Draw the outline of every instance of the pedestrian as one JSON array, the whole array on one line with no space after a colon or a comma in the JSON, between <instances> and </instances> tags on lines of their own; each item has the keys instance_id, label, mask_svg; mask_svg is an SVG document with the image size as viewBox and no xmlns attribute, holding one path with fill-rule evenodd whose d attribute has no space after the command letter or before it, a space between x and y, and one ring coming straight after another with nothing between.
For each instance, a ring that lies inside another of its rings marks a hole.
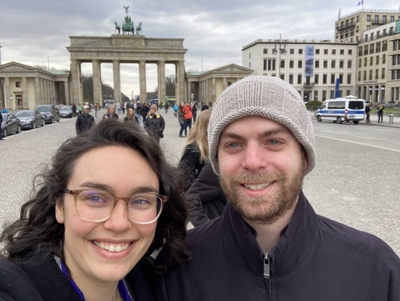
<instances>
[{"instance_id":1,"label":"pedestrian","mask_svg":"<svg viewBox=\"0 0 400 301\"><path fill-rule=\"evenodd\" d=\"M370 113L371 109L370 107L370 103L367 103L365 109L366 119L366 123L370 123Z\"/></svg>"},{"instance_id":2,"label":"pedestrian","mask_svg":"<svg viewBox=\"0 0 400 301\"><path fill-rule=\"evenodd\" d=\"M211 161L207 161L185 195L185 199L188 211L188 221L195 227L199 226L222 215L227 202L226 197L221 187L218 176L214 171L210 162Z\"/></svg>"},{"instance_id":3,"label":"pedestrian","mask_svg":"<svg viewBox=\"0 0 400 301\"><path fill-rule=\"evenodd\" d=\"M89 114L90 108L88 105L84 105L83 109L83 113L78 115L77 119L76 120L76 131L77 135L81 134L85 132L95 125L95 121L93 116Z\"/></svg>"},{"instance_id":4,"label":"pedestrian","mask_svg":"<svg viewBox=\"0 0 400 301\"><path fill-rule=\"evenodd\" d=\"M207 130L210 116L211 112L209 111L203 111L199 116L198 122L194 125L192 131L190 131L187 140L183 149L182 155L178 165L179 169L183 172L184 176L184 193L188 190L201 171L204 165L208 160L208 151Z\"/></svg>"},{"instance_id":5,"label":"pedestrian","mask_svg":"<svg viewBox=\"0 0 400 301\"><path fill-rule=\"evenodd\" d=\"M139 121L137 117L135 115L135 110L131 107L128 109L127 116L124 117L123 122L128 122L132 123L136 126L139 126Z\"/></svg>"},{"instance_id":6,"label":"pedestrian","mask_svg":"<svg viewBox=\"0 0 400 301\"><path fill-rule=\"evenodd\" d=\"M151 105L149 113L145 120L144 125L145 130L159 142L160 142L160 139L164 137L163 132L165 128L165 123L164 119L157 111L157 107L155 104Z\"/></svg>"},{"instance_id":7,"label":"pedestrian","mask_svg":"<svg viewBox=\"0 0 400 301\"><path fill-rule=\"evenodd\" d=\"M3 120L2 111L0 114L0 140L3 140L2 135L2 130L1 126L3 122Z\"/></svg>"},{"instance_id":8,"label":"pedestrian","mask_svg":"<svg viewBox=\"0 0 400 301\"><path fill-rule=\"evenodd\" d=\"M116 109L118 114L121 115L122 109L121 108L121 104L118 100L118 102L116 102Z\"/></svg>"},{"instance_id":9,"label":"pedestrian","mask_svg":"<svg viewBox=\"0 0 400 301\"><path fill-rule=\"evenodd\" d=\"M201 108L201 111L205 110L209 110L209 106L207 104L203 104Z\"/></svg>"},{"instance_id":10,"label":"pedestrian","mask_svg":"<svg viewBox=\"0 0 400 301\"><path fill-rule=\"evenodd\" d=\"M98 104L96 104L98 103L94 104L95 113L95 117L97 118Z\"/></svg>"},{"instance_id":11,"label":"pedestrian","mask_svg":"<svg viewBox=\"0 0 400 301\"><path fill-rule=\"evenodd\" d=\"M106 113L103 115L103 119L113 119L113 118L117 119L119 118L118 114L115 113L115 107L112 105L111 105L106 109Z\"/></svg>"},{"instance_id":12,"label":"pedestrian","mask_svg":"<svg viewBox=\"0 0 400 301\"><path fill-rule=\"evenodd\" d=\"M378 107L377 113L378 117L378 123L382 123L383 121L383 114L384 108L383 104L379 104Z\"/></svg>"},{"instance_id":13,"label":"pedestrian","mask_svg":"<svg viewBox=\"0 0 400 301\"><path fill-rule=\"evenodd\" d=\"M175 103L173 107L174 112L174 116L177 117L178 105Z\"/></svg>"},{"instance_id":14,"label":"pedestrian","mask_svg":"<svg viewBox=\"0 0 400 301\"><path fill-rule=\"evenodd\" d=\"M192 116L193 118L192 112L192 108L190 104L186 103L185 103L183 108L182 110L184 114L184 119L186 124L186 128L189 128L189 132L191 130L192 124Z\"/></svg>"},{"instance_id":15,"label":"pedestrian","mask_svg":"<svg viewBox=\"0 0 400 301\"><path fill-rule=\"evenodd\" d=\"M141 102L137 102L137 104L136 102L134 106L135 112L135 116L138 118L139 122L140 125L144 125L143 124L142 107L140 103Z\"/></svg>"},{"instance_id":16,"label":"pedestrian","mask_svg":"<svg viewBox=\"0 0 400 301\"><path fill-rule=\"evenodd\" d=\"M169 107L169 103L167 101L165 104L165 112L167 115Z\"/></svg>"},{"instance_id":17,"label":"pedestrian","mask_svg":"<svg viewBox=\"0 0 400 301\"><path fill-rule=\"evenodd\" d=\"M124 115L125 115L126 102L123 102L121 106L123 116Z\"/></svg>"},{"instance_id":18,"label":"pedestrian","mask_svg":"<svg viewBox=\"0 0 400 301\"><path fill-rule=\"evenodd\" d=\"M178 121L181 127L179 133L179 137L184 137L188 136L187 135L187 126L184 118L184 114L183 110L184 106L184 103L180 103L178 109L177 108ZM185 133L185 135L183 136L183 130Z\"/></svg>"},{"instance_id":19,"label":"pedestrian","mask_svg":"<svg viewBox=\"0 0 400 301\"><path fill-rule=\"evenodd\" d=\"M6 113L4 114L8 113L8 111L4 106L3 109L2 108L1 113Z\"/></svg>"},{"instance_id":20,"label":"pedestrian","mask_svg":"<svg viewBox=\"0 0 400 301\"><path fill-rule=\"evenodd\" d=\"M222 216L188 232L191 260L185 265L178 266L160 279L155 288L158 300L200 300L204 301L219 300L241 301L246 300L294 300L301 301L318 300L331 301L335 300L391 301L400 300L400 259L388 245L376 237L316 214L302 190L303 178L315 167L316 155L312 122L302 99L294 87L277 77L263 76L247 76L229 87L220 95L213 107L208 128L209 156L212 165L219 178L228 201ZM162 250L155 263L161 263L168 252ZM321 194L326 192L321 186Z\"/></svg>"},{"instance_id":21,"label":"pedestrian","mask_svg":"<svg viewBox=\"0 0 400 301\"><path fill-rule=\"evenodd\" d=\"M100 122L94 129L63 143L56 153L49 170L43 173L32 198L22 206L20 218L5 228L0 235L3 256L0 260L0 300L70 301L87 300L116 300L155 301L145 275L156 269L149 264L152 260L149 254L162 246L170 250L169 263L183 262L189 257L184 243L186 211L179 184L177 170L168 164L159 145L137 128L115 121ZM104 168L104 162L112 162L112 168Z\"/></svg>"},{"instance_id":22,"label":"pedestrian","mask_svg":"<svg viewBox=\"0 0 400 301\"><path fill-rule=\"evenodd\" d=\"M197 107L198 106L194 105L192 107L192 113L193 121L193 125L196 121L197 115Z\"/></svg>"},{"instance_id":23,"label":"pedestrian","mask_svg":"<svg viewBox=\"0 0 400 301\"><path fill-rule=\"evenodd\" d=\"M149 111L149 107L148 105L144 103L145 104L142 104L141 112L142 118L142 124L144 124L144 122L147 116Z\"/></svg>"},{"instance_id":24,"label":"pedestrian","mask_svg":"<svg viewBox=\"0 0 400 301\"><path fill-rule=\"evenodd\" d=\"M77 108L74 102L72 105L72 109L73 117L76 117L76 114Z\"/></svg>"}]
</instances>

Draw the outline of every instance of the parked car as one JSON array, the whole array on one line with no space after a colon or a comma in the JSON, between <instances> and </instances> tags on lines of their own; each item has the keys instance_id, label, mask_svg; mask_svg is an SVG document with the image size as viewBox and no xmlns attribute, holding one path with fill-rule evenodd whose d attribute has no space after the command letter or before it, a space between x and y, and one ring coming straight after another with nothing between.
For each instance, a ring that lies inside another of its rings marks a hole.
<instances>
[{"instance_id":1,"label":"parked car","mask_svg":"<svg viewBox=\"0 0 400 301\"><path fill-rule=\"evenodd\" d=\"M20 133L21 131L21 124L19 119L14 115L10 113L2 113L3 121L1 125L2 135L3 137L7 137L9 133Z\"/></svg>"},{"instance_id":2,"label":"parked car","mask_svg":"<svg viewBox=\"0 0 400 301\"><path fill-rule=\"evenodd\" d=\"M39 111L33 110L20 110L14 115L21 121L21 125L22 129L33 129L37 127L45 126L45 122L44 118Z\"/></svg>"},{"instance_id":3,"label":"parked car","mask_svg":"<svg viewBox=\"0 0 400 301\"><path fill-rule=\"evenodd\" d=\"M72 106L65 106L67 105L60 107L60 114L62 118L71 118L73 117Z\"/></svg>"},{"instance_id":4,"label":"parked car","mask_svg":"<svg viewBox=\"0 0 400 301\"><path fill-rule=\"evenodd\" d=\"M55 121L59 122L60 120L60 113L58 108L56 105L47 104L43 105L39 105L34 109L40 112L43 116L45 120L45 123L52 123Z\"/></svg>"}]
</instances>

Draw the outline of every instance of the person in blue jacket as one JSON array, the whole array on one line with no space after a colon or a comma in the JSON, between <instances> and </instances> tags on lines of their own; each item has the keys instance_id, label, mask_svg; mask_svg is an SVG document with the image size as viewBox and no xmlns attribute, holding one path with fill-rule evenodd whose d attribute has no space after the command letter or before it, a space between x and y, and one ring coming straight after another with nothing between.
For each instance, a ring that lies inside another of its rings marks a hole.
<instances>
[{"instance_id":1,"label":"person in blue jacket","mask_svg":"<svg viewBox=\"0 0 400 301\"><path fill-rule=\"evenodd\" d=\"M241 301L245 300L258 301L272 300L283 301L400 301L400 259L388 245L378 238L316 214L302 190L303 179L315 167L316 157L313 126L301 96L291 85L276 77L262 76L248 76L225 89L214 105L208 126L209 158L214 170L219 176L222 187L228 200L222 216L189 231L187 237L191 258L187 265L179 265L160 278L155 285L156 300L185 301L190 300L213 301L218 300ZM169 251L163 249L156 260L163 263L168 257Z\"/></svg>"}]
</instances>

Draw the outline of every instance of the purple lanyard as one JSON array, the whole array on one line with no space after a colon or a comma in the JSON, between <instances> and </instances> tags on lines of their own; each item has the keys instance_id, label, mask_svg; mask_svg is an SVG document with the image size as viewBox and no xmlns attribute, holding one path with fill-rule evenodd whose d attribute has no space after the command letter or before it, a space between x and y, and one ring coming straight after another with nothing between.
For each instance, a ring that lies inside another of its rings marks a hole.
<instances>
[{"instance_id":1,"label":"purple lanyard","mask_svg":"<svg viewBox=\"0 0 400 301\"><path fill-rule=\"evenodd\" d=\"M81 299L81 300L85 301L84 295L83 294L79 288L69 275L66 267L62 261L59 262L62 273L67 277L70 284L73 289L74 289ZM134 301L130 296L126 285L124 281L120 280L118 283L118 291L120 295L124 301Z\"/></svg>"}]
</instances>

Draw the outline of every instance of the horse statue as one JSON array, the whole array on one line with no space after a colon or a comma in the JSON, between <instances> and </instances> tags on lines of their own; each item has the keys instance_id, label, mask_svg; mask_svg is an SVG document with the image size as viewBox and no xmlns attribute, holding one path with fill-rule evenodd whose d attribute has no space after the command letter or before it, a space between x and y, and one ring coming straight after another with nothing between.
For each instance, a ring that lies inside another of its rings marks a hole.
<instances>
[{"instance_id":1,"label":"horse statue","mask_svg":"<svg viewBox=\"0 0 400 301\"><path fill-rule=\"evenodd\" d=\"M132 22L130 17L128 16L125 17L125 22L123 22L122 27L123 34L125 34L126 31L129 36L129 32L132 32L132 35L134 35L134 23Z\"/></svg>"},{"instance_id":2,"label":"horse statue","mask_svg":"<svg viewBox=\"0 0 400 301\"><path fill-rule=\"evenodd\" d=\"M115 22L115 32L119 32L117 33L120 34L120 31L121 29L117 22L115 20L114 24Z\"/></svg>"},{"instance_id":3,"label":"horse statue","mask_svg":"<svg viewBox=\"0 0 400 301\"><path fill-rule=\"evenodd\" d=\"M142 33L142 28L141 27L142 23L141 20L136 28L136 34L138 35Z\"/></svg>"}]
</instances>

